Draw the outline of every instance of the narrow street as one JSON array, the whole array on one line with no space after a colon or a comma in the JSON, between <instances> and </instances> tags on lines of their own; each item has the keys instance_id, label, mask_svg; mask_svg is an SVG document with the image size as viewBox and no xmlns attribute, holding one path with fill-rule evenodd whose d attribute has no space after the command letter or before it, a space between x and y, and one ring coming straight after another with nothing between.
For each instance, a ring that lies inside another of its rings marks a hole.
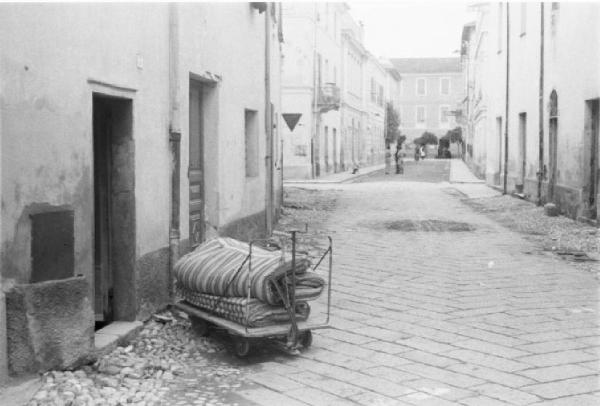
<instances>
[{"instance_id":1,"label":"narrow street","mask_svg":"<svg viewBox=\"0 0 600 406\"><path fill-rule=\"evenodd\" d=\"M331 404L398 405L596 405L600 403L600 387L597 376L599 355L598 306L598 285L591 273L581 271L557 257L532 254L537 248L521 236L476 213L461 201L461 195L447 183L405 182L379 183L385 175L375 175L355 184L319 186L324 194L329 187L340 191L337 207L325 225L335 240L335 270L332 329L316 332L312 348L296 358L278 355L267 356L257 372L248 378L261 386L239 392L242 397L262 405ZM447 162L427 160L418 164L418 171L427 174L447 167Z\"/></svg>"},{"instance_id":2,"label":"narrow street","mask_svg":"<svg viewBox=\"0 0 600 406\"><path fill-rule=\"evenodd\" d=\"M556 253L597 239L596 229L566 219L540 220L560 223L560 229L572 236L544 237L561 248L545 249L537 234L517 232L482 213L511 213L511 208L502 210L500 205L534 205L498 194L483 184L449 183L450 160L429 160L407 163L405 175L386 175L380 171L358 177L351 183L315 184L286 188L286 203L279 230L299 229L307 221L310 234L306 241L311 255L328 234L334 240L334 264L331 329L315 330L312 347L293 357L266 343L258 344L248 357L240 360L231 354L229 337L211 329L208 337L197 336L180 314L156 316L126 348L121 346L95 363L73 372L52 371L44 375L43 386L28 405L136 404L141 405L262 405L266 406L327 405L547 405L580 406L600 404L598 304L598 264L567 261ZM311 318L322 318L325 294L313 306ZM535 215L525 221L513 206L515 221L534 227Z\"/></svg>"}]
</instances>

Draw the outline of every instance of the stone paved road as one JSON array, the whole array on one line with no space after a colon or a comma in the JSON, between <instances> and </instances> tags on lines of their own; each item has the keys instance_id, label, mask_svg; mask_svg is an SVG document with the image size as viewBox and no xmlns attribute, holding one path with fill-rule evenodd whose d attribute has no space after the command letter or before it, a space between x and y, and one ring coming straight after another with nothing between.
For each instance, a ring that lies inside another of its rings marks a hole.
<instances>
[{"instance_id":1,"label":"stone paved road","mask_svg":"<svg viewBox=\"0 0 600 406\"><path fill-rule=\"evenodd\" d=\"M369 182L402 182L411 181L437 183L449 180L450 160L425 159L417 162L410 160L404 162L404 174L395 175L395 164L392 160L392 174L385 175L385 170L379 170L357 180L356 183Z\"/></svg>"},{"instance_id":2,"label":"stone paved road","mask_svg":"<svg viewBox=\"0 0 600 406\"><path fill-rule=\"evenodd\" d=\"M236 394L237 401L266 405L338 405L351 404L374 405L600 405L599 364L598 285L591 274L577 270L568 263L549 256L536 255L531 243L466 206L448 183L391 182L383 183L370 181L334 187L343 190L336 211L325 226L335 238L335 274L332 329L322 330L315 335L313 347L298 357L275 354L265 355L251 367L247 377L257 385L241 388ZM444 221L467 223L472 231L431 231L445 225ZM415 231L389 230L408 226Z\"/></svg>"}]
</instances>

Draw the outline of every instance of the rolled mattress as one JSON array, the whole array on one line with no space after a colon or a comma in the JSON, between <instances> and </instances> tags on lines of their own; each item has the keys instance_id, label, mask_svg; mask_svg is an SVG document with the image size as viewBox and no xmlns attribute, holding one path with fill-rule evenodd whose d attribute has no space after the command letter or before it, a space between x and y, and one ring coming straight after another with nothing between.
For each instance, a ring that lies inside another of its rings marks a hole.
<instances>
[{"instance_id":1,"label":"rolled mattress","mask_svg":"<svg viewBox=\"0 0 600 406\"><path fill-rule=\"evenodd\" d=\"M230 297L248 297L247 285L250 284L250 297L257 299L271 305L279 305L283 302L279 292L288 293L291 284L292 264L290 258L283 258L280 251L269 251L253 246L251 259L252 267L249 275L249 244L229 238L216 238L198 246L195 250L181 258L174 266L174 272L178 285L191 291L210 295ZM296 300L309 300L317 298L322 292L325 282L320 276L313 272L309 272L310 262L305 258L298 258L295 265L296 285L295 294Z\"/></svg>"},{"instance_id":2,"label":"rolled mattress","mask_svg":"<svg viewBox=\"0 0 600 406\"><path fill-rule=\"evenodd\" d=\"M207 312L248 327L259 327L290 322L290 315L286 309L280 306L275 306L266 304L257 299L241 297L227 297L210 295L192 291L185 288L178 288L179 292L183 300ZM306 301L298 301L296 305L295 318L298 322L307 320L311 309Z\"/></svg>"}]
</instances>

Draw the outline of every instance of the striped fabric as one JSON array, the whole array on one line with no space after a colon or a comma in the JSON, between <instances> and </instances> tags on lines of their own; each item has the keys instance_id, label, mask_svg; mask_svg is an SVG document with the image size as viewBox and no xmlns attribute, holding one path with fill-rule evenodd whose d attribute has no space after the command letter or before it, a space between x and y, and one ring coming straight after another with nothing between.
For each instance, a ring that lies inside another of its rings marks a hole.
<instances>
[{"instance_id":1,"label":"striped fabric","mask_svg":"<svg viewBox=\"0 0 600 406\"><path fill-rule=\"evenodd\" d=\"M246 326L246 315L249 314L247 327L259 327L281 323L288 323L290 319L288 312L282 307L269 305L262 302L257 299L248 299L244 297L226 297L210 295L192 291L178 286L178 294L187 302L203 310L215 315ZM309 315L310 308L307 302L300 301L296 303L296 321L306 321ZM248 313L246 306L248 303Z\"/></svg>"},{"instance_id":2,"label":"striped fabric","mask_svg":"<svg viewBox=\"0 0 600 406\"><path fill-rule=\"evenodd\" d=\"M219 296L236 297L247 297L247 287L249 282L251 296L273 306L283 303L278 291L285 292L290 283L291 265L289 258L283 258L279 251L269 251L253 246L251 259L252 268L250 277L248 272L249 266L248 255L249 247L247 243L228 238L217 238L200 245L192 252L184 256L175 264L174 271L176 279L181 286L193 291ZM316 274L306 271L310 266L310 262L306 258L296 260L296 298L307 300L317 298L323 290L324 280Z\"/></svg>"}]
</instances>

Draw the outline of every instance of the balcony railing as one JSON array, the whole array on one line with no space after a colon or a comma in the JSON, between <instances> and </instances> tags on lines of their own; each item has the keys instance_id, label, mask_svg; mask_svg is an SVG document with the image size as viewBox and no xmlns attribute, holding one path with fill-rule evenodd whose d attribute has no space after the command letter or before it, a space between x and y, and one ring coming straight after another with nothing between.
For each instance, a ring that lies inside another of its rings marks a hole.
<instances>
[{"instance_id":1,"label":"balcony railing","mask_svg":"<svg viewBox=\"0 0 600 406\"><path fill-rule=\"evenodd\" d=\"M340 88L332 83L326 83L319 88L317 104L319 112L323 113L332 110L338 110L340 106Z\"/></svg>"}]
</instances>

